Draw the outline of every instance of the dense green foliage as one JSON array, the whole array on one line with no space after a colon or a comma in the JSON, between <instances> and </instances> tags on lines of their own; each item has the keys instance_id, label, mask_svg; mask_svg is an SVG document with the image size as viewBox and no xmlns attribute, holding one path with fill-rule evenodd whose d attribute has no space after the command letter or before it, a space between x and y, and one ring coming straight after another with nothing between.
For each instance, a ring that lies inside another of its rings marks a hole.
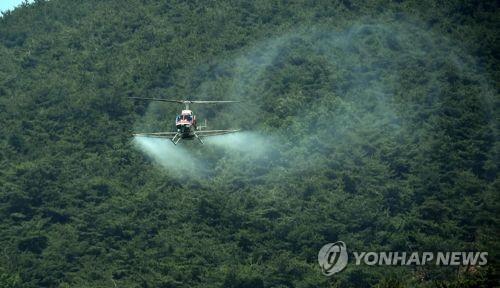
<instances>
[{"instance_id":1,"label":"dense green foliage","mask_svg":"<svg viewBox=\"0 0 500 288\"><path fill-rule=\"evenodd\" d=\"M499 282L499 216L498 145L499 37L500 14L494 1L246 1L50 0L23 6L0 17L0 287L371 287L491 287ZM156 103L132 102L127 96L243 100L242 105L192 107L215 128L243 128L248 132L211 144L184 143L159 155L145 153L131 137L132 132L168 130L179 107ZM353 266L330 278L321 275L316 256L323 244L342 239L352 251L489 251L488 265L472 269L429 266L387 267ZM172 168L172 162L190 168L178 170Z\"/></svg>"}]
</instances>

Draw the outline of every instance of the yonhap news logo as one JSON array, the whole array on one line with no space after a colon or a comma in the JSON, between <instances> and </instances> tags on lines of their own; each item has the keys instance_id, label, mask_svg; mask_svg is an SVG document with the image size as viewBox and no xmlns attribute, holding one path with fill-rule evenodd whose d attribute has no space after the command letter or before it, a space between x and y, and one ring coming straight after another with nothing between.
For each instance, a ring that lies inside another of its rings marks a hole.
<instances>
[{"instance_id":1,"label":"yonhap news logo","mask_svg":"<svg viewBox=\"0 0 500 288\"><path fill-rule=\"evenodd\" d=\"M329 243L323 246L320 250L318 254L318 261L320 265L323 275L330 276L341 271L346 267L348 260L347 249L345 243L340 241L333 243Z\"/></svg>"},{"instance_id":2,"label":"yonhap news logo","mask_svg":"<svg viewBox=\"0 0 500 288\"><path fill-rule=\"evenodd\" d=\"M358 252L354 251L352 254L355 260L354 265L360 265L362 264L370 266L376 265L399 266L418 266L425 265L448 266L483 266L487 264L487 260L488 252L462 252L458 251L450 252L402 252L398 251L368 252ZM343 270L348 265L348 253L346 244L342 241L338 241L333 243L328 243L321 248L318 254L318 260L322 273L328 277Z\"/></svg>"}]
</instances>

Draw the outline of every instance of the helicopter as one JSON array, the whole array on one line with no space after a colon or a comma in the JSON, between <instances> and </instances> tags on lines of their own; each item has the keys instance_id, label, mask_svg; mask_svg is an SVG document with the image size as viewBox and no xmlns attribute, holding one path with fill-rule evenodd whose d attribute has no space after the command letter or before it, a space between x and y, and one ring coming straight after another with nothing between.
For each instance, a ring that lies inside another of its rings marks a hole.
<instances>
[{"instance_id":1,"label":"helicopter","mask_svg":"<svg viewBox=\"0 0 500 288\"><path fill-rule=\"evenodd\" d=\"M202 130L207 128L206 119L205 121L205 125L198 125L196 117L190 109L190 104L201 104L224 103L230 103L241 102L239 101L216 101L194 100L173 100L157 98L127 97L131 99L153 101L177 103L186 105L179 115L176 116L175 121L176 131L168 132L154 132L136 133L132 136L162 138L167 138L171 140L175 146L178 144L180 140L190 140L197 139L202 145L204 143L202 138L212 136L222 135L231 133L235 133L241 130Z\"/></svg>"}]
</instances>

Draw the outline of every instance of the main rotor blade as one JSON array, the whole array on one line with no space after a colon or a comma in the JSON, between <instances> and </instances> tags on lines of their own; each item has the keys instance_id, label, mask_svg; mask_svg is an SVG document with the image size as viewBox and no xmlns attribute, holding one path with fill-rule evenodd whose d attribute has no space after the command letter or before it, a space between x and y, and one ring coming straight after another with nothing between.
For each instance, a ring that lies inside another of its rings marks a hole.
<instances>
[{"instance_id":1,"label":"main rotor blade","mask_svg":"<svg viewBox=\"0 0 500 288\"><path fill-rule=\"evenodd\" d=\"M185 103L185 101L181 100L172 100L156 98L152 98L138 97L127 97L131 99L146 100L157 101L168 102L181 103Z\"/></svg>"},{"instance_id":2,"label":"main rotor blade","mask_svg":"<svg viewBox=\"0 0 500 288\"><path fill-rule=\"evenodd\" d=\"M184 102L193 103L201 103L199 104L204 103L202 104L209 103L233 103L242 102L240 101L231 101L227 100L219 101L212 101L196 100L187 100Z\"/></svg>"},{"instance_id":3,"label":"main rotor blade","mask_svg":"<svg viewBox=\"0 0 500 288\"><path fill-rule=\"evenodd\" d=\"M241 102L239 101L230 101L226 100L222 101L217 101L193 100L172 100L157 98L137 97L127 97L131 99L145 100L156 101L169 102L185 104L197 103L201 104L218 103L230 103Z\"/></svg>"}]
</instances>

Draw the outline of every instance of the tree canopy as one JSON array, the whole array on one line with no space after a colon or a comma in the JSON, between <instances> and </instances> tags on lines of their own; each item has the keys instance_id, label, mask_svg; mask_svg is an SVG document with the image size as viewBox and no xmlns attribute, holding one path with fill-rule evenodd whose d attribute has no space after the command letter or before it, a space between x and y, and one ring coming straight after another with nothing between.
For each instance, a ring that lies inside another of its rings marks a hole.
<instances>
[{"instance_id":1,"label":"tree canopy","mask_svg":"<svg viewBox=\"0 0 500 288\"><path fill-rule=\"evenodd\" d=\"M0 16L0 219L0 287L491 287L499 284L499 150L498 133L500 76L498 3L491 1L355 1L269 1L37 0ZM390 266L384 267L347 265L346 270L331 277L322 276L316 257L323 244L342 240L354 251L488 251L488 265L480 267ZM209 139L205 145L186 141L175 147L166 140L133 139L133 132L169 131L181 106L134 101L127 97L161 97L167 99L240 100L239 104L191 106L200 120L207 119L210 128L240 128L242 133Z\"/></svg>"}]
</instances>

